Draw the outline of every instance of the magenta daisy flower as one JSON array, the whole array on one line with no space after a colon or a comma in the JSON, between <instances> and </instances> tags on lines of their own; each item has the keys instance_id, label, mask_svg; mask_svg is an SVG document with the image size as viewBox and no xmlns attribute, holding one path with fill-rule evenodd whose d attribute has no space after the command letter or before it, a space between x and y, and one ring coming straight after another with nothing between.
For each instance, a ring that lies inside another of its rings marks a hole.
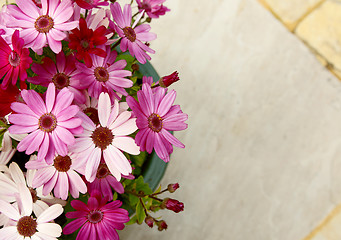
<instances>
[{"instance_id":1,"label":"magenta daisy flower","mask_svg":"<svg viewBox=\"0 0 341 240\"><path fill-rule=\"evenodd\" d=\"M29 56L29 51L27 48L23 48L24 44L24 40L19 37L19 32L17 29L12 36L12 50L10 47L4 40L0 35L0 78L4 78L1 84L1 89L7 89L8 84L16 85L18 78L22 81L26 81L27 76L26 70L31 66L32 60Z\"/></svg>"},{"instance_id":2,"label":"magenta daisy flower","mask_svg":"<svg viewBox=\"0 0 341 240\"><path fill-rule=\"evenodd\" d=\"M54 188L54 193L55 197L66 200L70 191L71 196L78 199L80 191L83 194L87 192L87 188L86 185L80 176L76 171L78 170L76 164L74 164L75 154L71 153L65 156L56 155L54 159L53 164L49 165L43 160L30 161L25 164L27 169L37 169L36 173L33 180L32 185L35 188L39 187L43 185L43 194L46 195L50 193Z\"/></svg>"},{"instance_id":3,"label":"magenta daisy flower","mask_svg":"<svg viewBox=\"0 0 341 240\"><path fill-rule=\"evenodd\" d=\"M79 107L71 104L73 100L73 93L66 88L62 89L56 96L55 84L50 83L46 92L46 104L38 93L33 90L22 90L21 94L25 103L14 102L11 106L12 110L17 113L9 115L9 121L15 125L9 127L9 132L15 134L30 133L17 145L17 150L21 152L26 150L26 154L29 155L38 150L38 159L45 159L47 163L51 163L55 154L55 150L60 156L66 156L68 152L67 146L75 143L74 134L79 133L83 130L81 126L82 120L74 116L79 112Z\"/></svg>"},{"instance_id":4,"label":"magenta daisy flower","mask_svg":"<svg viewBox=\"0 0 341 240\"><path fill-rule=\"evenodd\" d=\"M139 129L135 139L137 144L140 146L141 150L151 153L154 148L156 153L163 161L168 162L169 160L169 156L173 151L172 145L182 148L186 147L168 131L177 131L187 129L187 124L183 122L188 119L188 115L182 112L179 105L172 106L176 96L176 92L173 90L166 94L167 89L159 87L153 92L149 84L148 83L144 83L141 90L137 92L138 102L131 96L127 96L127 102L129 106L133 111L137 118L136 122Z\"/></svg>"},{"instance_id":5,"label":"magenta daisy flower","mask_svg":"<svg viewBox=\"0 0 341 240\"><path fill-rule=\"evenodd\" d=\"M113 188L116 192L120 194L124 193L124 188L121 182L117 181L115 177L113 177L105 163L100 163L100 164L97 171L95 180L91 183L87 183L88 189L88 191L90 194L95 191L99 191L102 195L102 196L107 197L109 201L113 201L113 193L111 188Z\"/></svg>"},{"instance_id":6,"label":"magenta daisy flower","mask_svg":"<svg viewBox=\"0 0 341 240\"><path fill-rule=\"evenodd\" d=\"M124 88L132 87L133 83L130 79L124 78L130 76L131 76L131 72L127 70L123 70L127 64L125 60L120 60L115 62L117 55L116 51L111 51L110 46L107 46L106 49L107 56L105 58L94 55L91 55L93 65L89 68L84 64L80 63L76 63L78 71L77 79L82 79L82 84L88 86L88 92L90 96L98 99L101 92L107 92L112 100L115 98L120 99L118 95L115 92L115 91L126 96L128 94Z\"/></svg>"},{"instance_id":7,"label":"magenta daisy flower","mask_svg":"<svg viewBox=\"0 0 341 240\"><path fill-rule=\"evenodd\" d=\"M121 230L126 226L123 224L129 221L128 211L121 208L122 202L117 200L107 204L107 198L101 198L100 193L94 192L91 196L88 201L88 205L79 200L75 200L71 201L71 206L77 211L65 213L67 218L75 218L77 219L69 223L64 227L63 232L65 234L70 234L74 232L80 228L77 239L85 239L98 240L105 239L120 240L116 230Z\"/></svg>"},{"instance_id":8,"label":"magenta daisy flower","mask_svg":"<svg viewBox=\"0 0 341 240\"><path fill-rule=\"evenodd\" d=\"M33 1L21 0L16 0L17 5L8 5L8 12L14 18L9 22L7 23L7 27L17 28L21 28L20 34L25 41L26 46L31 48L36 52L40 54L42 53L42 49L47 43L54 53L58 53L61 51L62 47L61 41L65 39L68 36L63 32L75 29L78 25L78 21L69 21L73 14L73 6L70 0L41 0L42 8L37 7Z\"/></svg>"},{"instance_id":9,"label":"magenta daisy flower","mask_svg":"<svg viewBox=\"0 0 341 240\"><path fill-rule=\"evenodd\" d=\"M85 176L87 181L92 182L95 180L97 171L102 158L113 176L119 181L121 178L121 174L128 175L132 172L132 167L122 151L135 155L140 153L139 148L136 144L133 138L126 136L131 134L137 130L136 119L131 117L131 112L125 111L119 114L119 104L116 99L112 108L111 103L108 93L100 93L98 105L98 114L99 124L96 126L90 118L82 112L79 112L77 116L81 118L83 122L84 134L77 135L76 142L73 146L70 146L70 150L79 154L78 160L84 163L85 167Z\"/></svg>"},{"instance_id":10,"label":"magenta daisy flower","mask_svg":"<svg viewBox=\"0 0 341 240\"><path fill-rule=\"evenodd\" d=\"M165 15L166 11L167 12L171 10L162 5L166 0L142 0L142 3L141 0L136 0L140 12L142 12L144 10L150 18L159 18L160 15Z\"/></svg>"},{"instance_id":11,"label":"magenta daisy flower","mask_svg":"<svg viewBox=\"0 0 341 240\"><path fill-rule=\"evenodd\" d=\"M111 23L111 27L114 28L117 33L122 39L120 44L120 48L124 53L128 48L130 55L135 56L138 61L143 64L146 63L146 59L151 60L151 57L145 52L154 53L156 52L150 48L143 42L147 42L156 39L156 34L149 32L151 28L148 24L143 24L136 26L139 21L138 18L135 22L133 26L131 25L132 19L132 12L130 4L125 4L123 12L119 3L115 2L116 3L110 5L111 12L113 17L116 24Z\"/></svg>"},{"instance_id":12,"label":"magenta daisy flower","mask_svg":"<svg viewBox=\"0 0 341 240\"><path fill-rule=\"evenodd\" d=\"M75 77L76 71L76 67L75 63L76 61L75 57L71 54L72 55L65 56L64 52L60 52L60 53L56 55L56 64L49 58L45 57L42 64L33 63L31 69L38 75L27 79L28 81L34 84L39 85L46 87L52 82L55 86L58 91L64 88L68 88L74 95L74 98L77 103L85 103L85 98L84 93L80 90L82 90L83 81L81 81Z\"/></svg>"}]
</instances>

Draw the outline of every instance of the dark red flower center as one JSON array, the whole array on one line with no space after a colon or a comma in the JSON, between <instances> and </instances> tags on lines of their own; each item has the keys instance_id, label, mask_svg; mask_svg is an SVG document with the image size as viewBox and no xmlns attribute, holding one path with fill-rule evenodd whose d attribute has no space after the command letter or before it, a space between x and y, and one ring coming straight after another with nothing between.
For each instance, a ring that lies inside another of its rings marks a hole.
<instances>
[{"instance_id":1,"label":"dark red flower center","mask_svg":"<svg viewBox=\"0 0 341 240\"><path fill-rule=\"evenodd\" d=\"M16 67L20 65L20 57L18 53L14 51L13 50L9 56L8 60L11 66Z\"/></svg>"},{"instance_id":2,"label":"dark red flower center","mask_svg":"<svg viewBox=\"0 0 341 240\"><path fill-rule=\"evenodd\" d=\"M54 160L54 166L57 171L62 172L67 172L69 170L72 163L71 158L67 155L63 157L63 156L58 155Z\"/></svg>"},{"instance_id":3,"label":"dark red flower center","mask_svg":"<svg viewBox=\"0 0 341 240\"><path fill-rule=\"evenodd\" d=\"M39 127L42 131L47 132L51 132L56 128L57 124L57 118L51 113L45 113L47 114L42 115L39 120Z\"/></svg>"},{"instance_id":4,"label":"dark red flower center","mask_svg":"<svg viewBox=\"0 0 341 240\"><path fill-rule=\"evenodd\" d=\"M95 125L98 125L99 123L98 110L92 107L89 107L83 110L83 112L93 121Z\"/></svg>"},{"instance_id":5,"label":"dark red flower center","mask_svg":"<svg viewBox=\"0 0 341 240\"><path fill-rule=\"evenodd\" d=\"M101 163L98 168L97 172L96 177L100 179L107 177L110 173L110 172L106 164L105 163Z\"/></svg>"},{"instance_id":6,"label":"dark red flower center","mask_svg":"<svg viewBox=\"0 0 341 240\"><path fill-rule=\"evenodd\" d=\"M90 45L89 41L87 39L83 39L80 41L80 45L81 45L83 49L88 49Z\"/></svg>"},{"instance_id":7,"label":"dark red flower center","mask_svg":"<svg viewBox=\"0 0 341 240\"><path fill-rule=\"evenodd\" d=\"M96 76L97 81L101 82L105 82L108 81L109 77L109 74L106 68L102 67L98 67L96 68L95 68L94 72L95 78Z\"/></svg>"},{"instance_id":8,"label":"dark red flower center","mask_svg":"<svg viewBox=\"0 0 341 240\"><path fill-rule=\"evenodd\" d=\"M89 221L90 222L94 224L100 222L103 218L103 213L99 210L93 210L95 211L91 211L88 215L87 217Z\"/></svg>"},{"instance_id":9,"label":"dark red flower center","mask_svg":"<svg viewBox=\"0 0 341 240\"><path fill-rule=\"evenodd\" d=\"M136 39L136 34L133 28L129 27L125 27L123 30L125 36L129 41L134 42Z\"/></svg>"},{"instance_id":10,"label":"dark red flower center","mask_svg":"<svg viewBox=\"0 0 341 240\"><path fill-rule=\"evenodd\" d=\"M162 120L163 120L158 114L154 113L152 114L148 117L148 124L151 129L155 132L160 132L162 129L163 125Z\"/></svg>"},{"instance_id":11,"label":"dark red flower center","mask_svg":"<svg viewBox=\"0 0 341 240\"><path fill-rule=\"evenodd\" d=\"M31 188L29 188L32 198L34 204L38 199L37 192L35 189Z\"/></svg>"},{"instance_id":12,"label":"dark red flower center","mask_svg":"<svg viewBox=\"0 0 341 240\"><path fill-rule=\"evenodd\" d=\"M36 220L29 216L25 216L21 218L20 218L17 223L17 230L19 234L26 237L30 237L34 235L35 234L37 230L36 231L37 224Z\"/></svg>"},{"instance_id":13,"label":"dark red flower center","mask_svg":"<svg viewBox=\"0 0 341 240\"><path fill-rule=\"evenodd\" d=\"M54 24L54 22L52 18L50 16L46 15L42 15L38 17L35 22L35 27L37 31L41 33L45 33L49 32L49 30L53 28Z\"/></svg>"},{"instance_id":14,"label":"dark red flower center","mask_svg":"<svg viewBox=\"0 0 341 240\"><path fill-rule=\"evenodd\" d=\"M103 150L105 150L106 149L108 145L112 143L114 137L111 131L111 130L106 127L99 127L95 129L91 137L95 145Z\"/></svg>"},{"instance_id":15,"label":"dark red flower center","mask_svg":"<svg viewBox=\"0 0 341 240\"><path fill-rule=\"evenodd\" d=\"M145 10L146 12L151 11L151 7L149 3L142 2L144 3L141 4L141 8Z\"/></svg>"},{"instance_id":16,"label":"dark red flower center","mask_svg":"<svg viewBox=\"0 0 341 240\"><path fill-rule=\"evenodd\" d=\"M70 81L69 80L70 77L63 73L57 73L53 76L52 81L55 85L57 89L61 89L65 87L69 86Z\"/></svg>"}]
</instances>

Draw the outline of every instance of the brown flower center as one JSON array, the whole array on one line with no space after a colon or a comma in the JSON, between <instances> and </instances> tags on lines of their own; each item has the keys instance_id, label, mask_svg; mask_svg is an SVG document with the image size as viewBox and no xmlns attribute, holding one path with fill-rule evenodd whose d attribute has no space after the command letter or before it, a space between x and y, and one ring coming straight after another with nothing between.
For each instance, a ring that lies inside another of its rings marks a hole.
<instances>
[{"instance_id":1,"label":"brown flower center","mask_svg":"<svg viewBox=\"0 0 341 240\"><path fill-rule=\"evenodd\" d=\"M70 77L63 73L57 73L53 76L52 81L55 85L57 89L61 89L65 87L69 86L69 81L70 83L69 79Z\"/></svg>"},{"instance_id":2,"label":"brown flower center","mask_svg":"<svg viewBox=\"0 0 341 240\"><path fill-rule=\"evenodd\" d=\"M45 113L47 114L42 115L39 120L39 127L42 131L47 132L51 132L56 128L57 124L57 118L51 113Z\"/></svg>"},{"instance_id":3,"label":"brown flower center","mask_svg":"<svg viewBox=\"0 0 341 240\"><path fill-rule=\"evenodd\" d=\"M148 117L148 124L150 128L151 129L155 132L160 132L162 129L163 125L162 121L163 119L157 114L154 113L152 114Z\"/></svg>"},{"instance_id":4,"label":"brown flower center","mask_svg":"<svg viewBox=\"0 0 341 240\"><path fill-rule=\"evenodd\" d=\"M18 53L14 51L13 50L9 56L8 60L11 66L16 67L20 65L20 57Z\"/></svg>"},{"instance_id":5,"label":"brown flower center","mask_svg":"<svg viewBox=\"0 0 341 240\"><path fill-rule=\"evenodd\" d=\"M95 125L98 125L99 123L98 110L92 107L89 107L83 110L83 112L93 121Z\"/></svg>"},{"instance_id":6,"label":"brown flower center","mask_svg":"<svg viewBox=\"0 0 341 240\"><path fill-rule=\"evenodd\" d=\"M102 179L106 177L110 174L110 172L106 164L105 163L101 163L98 168L96 176L97 178Z\"/></svg>"},{"instance_id":7,"label":"brown flower center","mask_svg":"<svg viewBox=\"0 0 341 240\"><path fill-rule=\"evenodd\" d=\"M105 150L109 144L111 144L112 141L114 137L111 131L111 130L106 127L99 127L95 129L91 137L95 145L103 150Z\"/></svg>"},{"instance_id":8,"label":"brown flower center","mask_svg":"<svg viewBox=\"0 0 341 240\"><path fill-rule=\"evenodd\" d=\"M80 42L80 44L83 48L84 49L88 49L90 45L89 41L86 39L82 39Z\"/></svg>"},{"instance_id":9,"label":"brown flower center","mask_svg":"<svg viewBox=\"0 0 341 240\"><path fill-rule=\"evenodd\" d=\"M95 78L96 76L97 81L101 82L105 82L108 81L109 77L109 74L106 68L102 67L98 67L96 68L95 68L94 72Z\"/></svg>"},{"instance_id":10,"label":"brown flower center","mask_svg":"<svg viewBox=\"0 0 341 240\"><path fill-rule=\"evenodd\" d=\"M36 232L37 222L32 217L28 216L23 216L25 217L20 218L18 222L17 223L17 230L19 234L25 237L29 237L33 236Z\"/></svg>"},{"instance_id":11,"label":"brown flower center","mask_svg":"<svg viewBox=\"0 0 341 240\"><path fill-rule=\"evenodd\" d=\"M136 34L133 28L129 27L125 27L123 30L125 36L129 41L134 42L136 39Z\"/></svg>"},{"instance_id":12,"label":"brown flower center","mask_svg":"<svg viewBox=\"0 0 341 240\"><path fill-rule=\"evenodd\" d=\"M99 210L93 210L95 211L91 211L88 215L87 217L89 221L90 222L94 224L100 222L103 218L103 213Z\"/></svg>"},{"instance_id":13,"label":"brown flower center","mask_svg":"<svg viewBox=\"0 0 341 240\"><path fill-rule=\"evenodd\" d=\"M37 31L41 33L45 33L49 32L49 30L53 28L54 24L53 20L50 16L46 15L42 15L38 17L35 22L35 27Z\"/></svg>"},{"instance_id":14,"label":"brown flower center","mask_svg":"<svg viewBox=\"0 0 341 240\"><path fill-rule=\"evenodd\" d=\"M29 188L32 198L34 204L38 199L37 192L35 189L31 188Z\"/></svg>"},{"instance_id":15,"label":"brown flower center","mask_svg":"<svg viewBox=\"0 0 341 240\"><path fill-rule=\"evenodd\" d=\"M63 156L58 155L54 160L54 166L57 171L62 172L67 172L69 170L72 163L71 158L67 155L63 157Z\"/></svg>"}]
</instances>

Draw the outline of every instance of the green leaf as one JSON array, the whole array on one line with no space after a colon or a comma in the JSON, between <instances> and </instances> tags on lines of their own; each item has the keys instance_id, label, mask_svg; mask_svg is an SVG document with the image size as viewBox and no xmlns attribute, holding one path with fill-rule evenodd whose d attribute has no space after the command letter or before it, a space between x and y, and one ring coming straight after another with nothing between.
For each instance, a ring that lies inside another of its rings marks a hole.
<instances>
[{"instance_id":1,"label":"green leaf","mask_svg":"<svg viewBox=\"0 0 341 240\"><path fill-rule=\"evenodd\" d=\"M131 225L137 222L137 218L136 213L130 220L130 221L125 224L127 225Z\"/></svg>"},{"instance_id":2,"label":"green leaf","mask_svg":"<svg viewBox=\"0 0 341 240\"><path fill-rule=\"evenodd\" d=\"M137 203L138 203L139 199L138 197L132 194L129 194L129 199L130 205L134 207Z\"/></svg>"},{"instance_id":3,"label":"green leaf","mask_svg":"<svg viewBox=\"0 0 341 240\"><path fill-rule=\"evenodd\" d=\"M142 224L146 216L143 205L142 205L141 201L139 201L136 206L136 212L137 222L138 224Z\"/></svg>"},{"instance_id":4,"label":"green leaf","mask_svg":"<svg viewBox=\"0 0 341 240\"><path fill-rule=\"evenodd\" d=\"M145 183L143 177L144 176L139 176L139 178L137 178L135 182L136 182L136 192L138 193L142 191L145 195L148 195L153 193L153 192L149 186L148 183Z\"/></svg>"}]
</instances>

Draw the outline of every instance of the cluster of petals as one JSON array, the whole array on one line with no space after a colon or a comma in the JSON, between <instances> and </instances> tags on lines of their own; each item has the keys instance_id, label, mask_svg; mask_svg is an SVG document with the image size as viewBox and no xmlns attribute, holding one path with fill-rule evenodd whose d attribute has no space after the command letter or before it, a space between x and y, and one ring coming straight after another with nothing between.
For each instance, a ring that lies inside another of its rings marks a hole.
<instances>
[{"instance_id":1,"label":"cluster of petals","mask_svg":"<svg viewBox=\"0 0 341 240\"><path fill-rule=\"evenodd\" d=\"M116 3L110 5L111 12L114 20L110 26L115 29L115 30L121 39L120 48L124 53L128 49L130 54L135 57L140 63L145 64L147 59L151 61L151 57L146 52L155 53L155 51L148 47L145 43L156 39L156 34L149 32L151 28L149 24L143 24L136 26L140 19L138 18L132 26L132 13L131 6L128 4L125 5L123 10L123 12L119 3L115 2ZM141 16L142 12L139 17Z\"/></svg>"},{"instance_id":2,"label":"cluster of petals","mask_svg":"<svg viewBox=\"0 0 341 240\"><path fill-rule=\"evenodd\" d=\"M25 103L14 102L11 106L12 110L17 113L9 115L9 121L13 124L9 128L9 133L19 134L30 133L17 145L17 150L21 152L26 150L26 154L29 155L38 150L38 159L45 159L47 163L52 163L56 151L60 156L65 156L68 152L67 146L74 144L75 141L74 134L80 134L83 130L81 126L82 121L75 116L79 111L79 107L71 104L73 100L73 93L66 88L62 89L57 95L56 92L55 85L50 83L46 92L45 103L37 92L33 90L22 90L21 94Z\"/></svg>"},{"instance_id":3,"label":"cluster of petals","mask_svg":"<svg viewBox=\"0 0 341 240\"><path fill-rule=\"evenodd\" d=\"M79 200L75 200L71 201L71 206L77 211L65 213L67 218L75 219L66 225L63 229L63 234L70 234L74 232L80 228L77 239L85 239L98 240L107 239L118 240L119 238L116 229L121 231L124 227L124 223L129 221L128 211L121 208L122 202L117 200L109 203L107 203L107 198L102 198L100 193L95 191L91 195L88 200L88 204L87 205L83 202Z\"/></svg>"},{"instance_id":4,"label":"cluster of petals","mask_svg":"<svg viewBox=\"0 0 341 240\"><path fill-rule=\"evenodd\" d=\"M99 97L98 106L98 114L99 124L96 126L92 120L87 115L80 111L77 116L81 118L83 122L84 133L77 135L76 143L69 149L74 152L79 153L78 160L82 162L86 165L85 170L85 177L88 182L92 182L95 180L97 171L102 158L106 164L110 172L118 181L121 179L121 175L129 175L132 171L132 167L123 152L126 152L130 154L137 155L140 153L139 148L136 144L133 138L127 136L137 131L136 119L131 117L131 112L127 111L119 112L119 104L116 99L112 108L110 97L107 93L101 93Z\"/></svg>"},{"instance_id":5,"label":"cluster of petals","mask_svg":"<svg viewBox=\"0 0 341 240\"><path fill-rule=\"evenodd\" d=\"M127 70L123 70L127 64L125 60L119 60L115 62L117 55L117 51L111 51L110 46L106 46L106 56L105 58L94 55L91 56L93 64L90 68L81 63L77 63L78 72L76 77L78 79L82 79L82 83L88 87L88 92L90 96L98 99L100 94L103 92L107 92L112 100L115 98L120 99L116 92L126 96L128 95L125 89L133 86L133 82L125 77L131 76L131 72Z\"/></svg>"},{"instance_id":6,"label":"cluster of petals","mask_svg":"<svg viewBox=\"0 0 341 240\"><path fill-rule=\"evenodd\" d=\"M1 239L25 239L44 240L48 239L55 240L61 235L62 229L58 224L50 222L56 218L63 213L63 207L59 204L55 204L42 211L35 219L32 215L32 209L33 202L31 194L27 187L20 183L19 187L18 206L17 208L5 201L0 199L0 212L9 218L9 221L7 225L0 229L0 233Z\"/></svg>"},{"instance_id":7,"label":"cluster of petals","mask_svg":"<svg viewBox=\"0 0 341 240\"><path fill-rule=\"evenodd\" d=\"M74 29L69 36L70 41L68 45L70 49L74 50L76 51L75 56L79 61L84 60L85 65L88 67L92 67L92 60L91 55L93 54L102 57L106 57L106 51L98 47L107 42L106 32L107 30L105 26L100 26L94 30L89 28L84 18L79 18L79 28Z\"/></svg>"},{"instance_id":8,"label":"cluster of petals","mask_svg":"<svg viewBox=\"0 0 341 240\"><path fill-rule=\"evenodd\" d=\"M165 15L166 11L167 12L171 10L162 5L166 0L142 0L142 3L141 0L136 0L140 12L145 11L150 18L159 18L160 15Z\"/></svg>"},{"instance_id":9,"label":"cluster of petals","mask_svg":"<svg viewBox=\"0 0 341 240\"><path fill-rule=\"evenodd\" d=\"M76 73L76 59L72 54L65 56L64 52L60 52L60 53L56 55L56 63L50 57L46 57L42 60L42 64L33 63L31 68L33 72L38 75L33 77L28 78L28 82L46 87L52 82L55 86L58 91L59 91L65 87L69 89L74 95L74 98L77 103L85 103L85 98L84 94L82 90L84 88L82 83L79 79L75 77Z\"/></svg>"},{"instance_id":10,"label":"cluster of petals","mask_svg":"<svg viewBox=\"0 0 341 240\"><path fill-rule=\"evenodd\" d=\"M42 49L47 43L52 51L58 53L61 51L62 47L61 41L67 37L65 31L70 31L78 26L78 21L69 21L73 14L73 6L71 0L41 0L42 8L37 7L33 1L21 0L16 0L16 5L7 5L8 11L12 18L7 24L7 27L14 28L21 28L20 35L25 41L25 45L39 54L42 54Z\"/></svg>"},{"instance_id":11,"label":"cluster of petals","mask_svg":"<svg viewBox=\"0 0 341 240\"><path fill-rule=\"evenodd\" d=\"M80 176L77 172L79 166L73 162L76 158L75 154L70 153L63 157L59 155L55 156L53 164L48 164L43 160L28 161L25 166L28 169L36 169L37 171L33 179L32 184L34 188L42 186L44 187L42 193L45 195L49 194L54 188L54 196L63 200L67 199L69 192L73 198L79 198L79 192L84 194L87 192L87 188L84 182Z\"/></svg>"},{"instance_id":12,"label":"cluster of petals","mask_svg":"<svg viewBox=\"0 0 341 240\"><path fill-rule=\"evenodd\" d=\"M17 29L12 36L12 48L6 43L4 39L0 36L0 78L4 78L1 84L1 89L6 89L9 84L15 85L17 82L19 76L20 81L25 81L27 77L26 71L29 67L33 60L29 56L29 50L26 48L24 48L24 40L19 37L19 32Z\"/></svg>"},{"instance_id":13,"label":"cluster of petals","mask_svg":"<svg viewBox=\"0 0 341 240\"><path fill-rule=\"evenodd\" d=\"M184 145L168 131L177 131L187 129L187 124L183 121L187 121L188 115L182 112L179 105L173 105L176 95L176 91L172 90L167 93L167 89L159 87L152 90L150 85L147 83L143 83L142 89L137 92L138 102L133 97L129 96L127 98L127 102L137 118L136 122L139 130L135 138L136 143L140 146L141 151L146 151L150 154L154 148L157 155L167 163L169 160L169 156L173 151L173 145L177 147L184 148Z\"/></svg>"},{"instance_id":14,"label":"cluster of petals","mask_svg":"<svg viewBox=\"0 0 341 240\"><path fill-rule=\"evenodd\" d=\"M75 0L76 4L80 7L84 9L90 10L90 9L94 8L98 8L103 6L107 6L109 5L108 0L90 0L92 1L86 0Z\"/></svg>"}]
</instances>

